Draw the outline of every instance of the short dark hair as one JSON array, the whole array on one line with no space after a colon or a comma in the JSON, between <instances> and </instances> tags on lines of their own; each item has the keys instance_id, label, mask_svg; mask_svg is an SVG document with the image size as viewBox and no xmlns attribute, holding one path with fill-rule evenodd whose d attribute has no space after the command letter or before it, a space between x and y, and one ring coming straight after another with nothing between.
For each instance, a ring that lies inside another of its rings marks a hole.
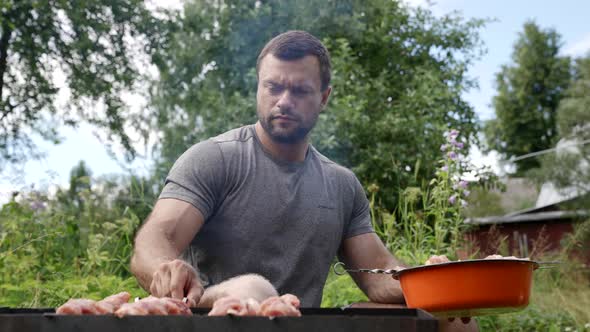
<instances>
[{"instance_id":1,"label":"short dark hair","mask_svg":"<svg viewBox=\"0 0 590 332\"><path fill-rule=\"evenodd\" d=\"M266 44L257 58L256 71L258 76L261 61L266 55L271 54L282 60L297 60L309 55L317 56L319 62L320 75L322 92L329 87L331 78L331 66L329 53L325 46L321 42L321 41L306 31L293 30L281 34L275 37Z\"/></svg>"}]
</instances>

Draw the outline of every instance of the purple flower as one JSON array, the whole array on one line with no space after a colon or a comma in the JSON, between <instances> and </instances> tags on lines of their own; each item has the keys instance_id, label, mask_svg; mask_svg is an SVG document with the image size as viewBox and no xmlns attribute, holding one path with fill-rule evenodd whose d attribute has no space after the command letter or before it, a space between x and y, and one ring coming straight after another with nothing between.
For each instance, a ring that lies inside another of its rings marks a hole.
<instances>
[{"instance_id":1,"label":"purple flower","mask_svg":"<svg viewBox=\"0 0 590 332\"><path fill-rule=\"evenodd\" d=\"M460 142L456 142L454 143L455 147L457 147L458 149L462 149L464 147L464 143Z\"/></svg>"},{"instance_id":2,"label":"purple flower","mask_svg":"<svg viewBox=\"0 0 590 332\"><path fill-rule=\"evenodd\" d=\"M455 129L452 129L449 134L450 137L455 137L455 138L459 135L459 131Z\"/></svg>"},{"instance_id":3,"label":"purple flower","mask_svg":"<svg viewBox=\"0 0 590 332\"><path fill-rule=\"evenodd\" d=\"M467 202L465 200L461 199L460 202L462 207L466 207L467 206Z\"/></svg>"},{"instance_id":4,"label":"purple flower","mask_svg":"<svg viewBox=\"0 0 590 332\"><path fill-rule=\"evenodd\" d=\"M453 151L451 151L447 153L447 155L450 159L455 160L457 158L457 154Z\"/></svg>"},{"instance_id":5,"label":"purple flower","mask_svg":"<svg viewBox=\"0 0 590 332\"><path fill-rule=\"evenodd\" d=\"M43 202L39 200L34 200L29 203L30 208L35 211L37 212L42 211L44 211L46 207L44 202Z\"/></svg>"},{"instance_id":6,"label":"purple flower","mask_svg":"<svg viewBox=\"0 0 590 332\"><path fill-rule=\"evenodd\" d=\"M442 151L446 151L447 150L447 146L448 145L445 144L441 145L440 150Z\"/></svg>"},{"instance_id":7,"label":"purple flower","mask_svg":"<svg viewBox=\"0 0 590 332\"><path fill-rule=\"evenodd\" d=\"M442 171L447 172L448 170L448 166L446 165L442 166L441 169Z\"/></svg>"},{"instance_id":8,"label":"purple flower","mask_svg":"<svg viewBox=\"0 0 590 332\"><path fill-rule=\"evenodd\" d=\"M451 196L448 200L449 203L451 204L455 204L457 198L457 194L455 194Z\"/></svg>"},{"instance_id":9,"label":"purple flower","mask_svg":"<svg viewBox=\"0 0 590 332\"><path fill-rule=\"evenodd\" d=\"M462 181L459 181L459 186L464 189L467 188L468 184L468 182L464 180L460 180Z\"/></svg>"},{"instance_id":10,"label":"purple flower","mask_svg":"<svg viewBox=\"0 0 590 332\"><path fill-rule=\"evenodd\" d=\"M469 196L470 192L469 190L464 190L463 192L464 196Z\"/></svg>"}]
</instances>

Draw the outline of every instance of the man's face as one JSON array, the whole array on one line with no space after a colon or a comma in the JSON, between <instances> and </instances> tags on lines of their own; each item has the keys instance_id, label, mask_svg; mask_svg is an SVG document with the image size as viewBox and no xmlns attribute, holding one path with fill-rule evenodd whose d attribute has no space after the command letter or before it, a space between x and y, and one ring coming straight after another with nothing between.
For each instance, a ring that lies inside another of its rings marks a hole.
<instances>
[{"instance_id":1,"label":"man's face","mask_svg":"<svg viewBox=\"0 0 590 332\"><path fill-rule=\"evenodd\" d=\"M319 114L327 102L331 87L322 92L319 65L318 59L314 56L306 56L300 59L286 61L278 59L273 54L268 54L262 59L259 69L259 76L257 92L257 112L259 121L264 129L273 140L280 143L296 143L301 142L315 125Z\"/></svg>"}]
</instances>

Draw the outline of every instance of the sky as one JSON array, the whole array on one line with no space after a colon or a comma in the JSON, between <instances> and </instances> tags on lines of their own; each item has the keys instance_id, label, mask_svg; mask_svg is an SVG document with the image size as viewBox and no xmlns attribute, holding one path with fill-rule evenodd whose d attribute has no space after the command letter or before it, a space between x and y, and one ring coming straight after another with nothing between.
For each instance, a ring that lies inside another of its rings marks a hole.
<instances>
[{"instance_id":1,"label":"sky","mask_svg":"<svg viewBox=\"0 0 590 332\"><path fill-rule=\"evenodd\" d=\"M411 6L425 6L431 9L435 15L442 15L457 10L466 18L490 18L495 20L480 30L480 35L488 52L470 68L469 75L478 80L480 88L467 93L463 96L474 108L480 120L487 120L495 116L490 102L495 93L494 77L502 65L510 63L513 46L526 21L533 20L543 28L552 28L561 34L563 43L562 54L576 57L581 56L590 51L590 24L587 17L590 12L590 0L496 0L492 1L476 0L440 0L436 2L429 2L425 0L406 0ZM57 146L39 141L39 147L47 155L40 160L31 160L24 165L20 176L15 176L15 172L0 171L0 204L8 200L12 192L32 187L49 190L56 185L63 185L68 182L70 170L82 159L91 167L94 176L127 172L130 168L136 173L147 174L150 164L148 160L140 158L130 164L124 163L111 158L91 127L83 125L76 129L68 128L60 130L64 141ZM476 165L489 165L497 172L503 171L494 154L485 156L478 150L471 150L470 157ZM179 7L179 1L153 0L157 5ZM118 153L118 159L122 161L122 154Z\"/></svg>"}]
</instances>

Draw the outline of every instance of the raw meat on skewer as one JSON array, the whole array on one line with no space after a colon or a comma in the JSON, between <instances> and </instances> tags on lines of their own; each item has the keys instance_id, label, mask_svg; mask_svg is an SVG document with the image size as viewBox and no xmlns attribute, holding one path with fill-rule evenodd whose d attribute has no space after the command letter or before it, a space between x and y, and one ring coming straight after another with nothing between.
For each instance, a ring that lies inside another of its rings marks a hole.
<instances>
[{"instance_id":1,"label":"raw meat on skewer","mask_svg":"<svg viewBox=\"0 0 590 332\"><path fill-rule=\"evenodd\" d=\"M246 300L231 296L223 297L215 301L211 310L208 315L211 316L223 316L227 315L242 316L265 316L269 317L288 316L293 316L298 317L302 315L299 310L300 300L294 295L290 294L286 294L279 297L277 296L268 298L259 304L257 301L251 298Z\"/></svg>"},{"instance_id":2,"label":"raw meat on skewer","mask_svg":"<svg viewBox=\"0 0 590 332\"><path fill-rule=\"evenodd\" d=\"M93 315L98 314L98 310L96 306L97 301L86 299L70 299L64 304L56 309L56 314L67 315Z\"/></svg>"},{"instance_id":3,"label":"raw meat on skewer","mask_svg":"<svg viewBox=\"0 0 590 332\"><path fill-rule=\"evenodd\" d=\"M295 295L286 293L288 294L281 295L280 297L281 299L294 307L298 309L299 309L300 305L300 300Z\"/></svg>"},{"instance_id":4,"label":"raw meat on skewer","mask_svg":"<svg viewBox=\"0 0 590 332\"><path fill-rule=\"evenodd\" d=\"M236 297L230 296L225 296L215 301L211 310L208 315L211 316L223 316L227 315L242 316L258 316L260 311L260 304L256 300L252 299L243 300Z\"/></svg>"},{"instance_id":5,"label":"raw meat on skewer","mask_svg":"<svg viewBox=\"0 0 590 332\"><path fill-rule=\"evenodd\" d=\"M71 299L61 306L56 309L56 314L71 315L89 315L112 314L120 307L129 300L130 294L126 292L122 292L108 297L100 301L96 301L88 299Z\"/></svg>"},{"instance_id":6,"label":"raw meat on skewer","mask_svg":"<svg viewBox=\"0 0 590 332\"><path fill-rule=\"evenodd\" d=\"M269 317L290 316L299 317L302 315L298 309L294 304L298 304L298 300L295 296L288 294L289 296L284 295L281 297L272 297L268 298L261 303L261 315ZM293 299L294 296L297 301L296 303Z\"/></svg>"},{"instance_id":7,"label":"raw meat on skewer","mask_svg":"<svg viewBox=\"0 0 590 332\"><path fill-rule=\"evenodd\" d=\"M102 300L97 302L96 306L100 314L112 314L124 304L129 301L130 295L128 292L122 292L117 294L109 296Z\"/></svg>"},{"instance_id":8,"label":"raw meat on skewer","mask_svg":"<svg viewBox=\"0 0 590 332\"><path fill-rule=\"evenodd\" d=\"M126 303L119 308L114 314L119 317L135 315L191 315L192 313L188 306L180 300L166 297L160 298L151 296L132 303Z\"/></svg>"}]
</instances>

